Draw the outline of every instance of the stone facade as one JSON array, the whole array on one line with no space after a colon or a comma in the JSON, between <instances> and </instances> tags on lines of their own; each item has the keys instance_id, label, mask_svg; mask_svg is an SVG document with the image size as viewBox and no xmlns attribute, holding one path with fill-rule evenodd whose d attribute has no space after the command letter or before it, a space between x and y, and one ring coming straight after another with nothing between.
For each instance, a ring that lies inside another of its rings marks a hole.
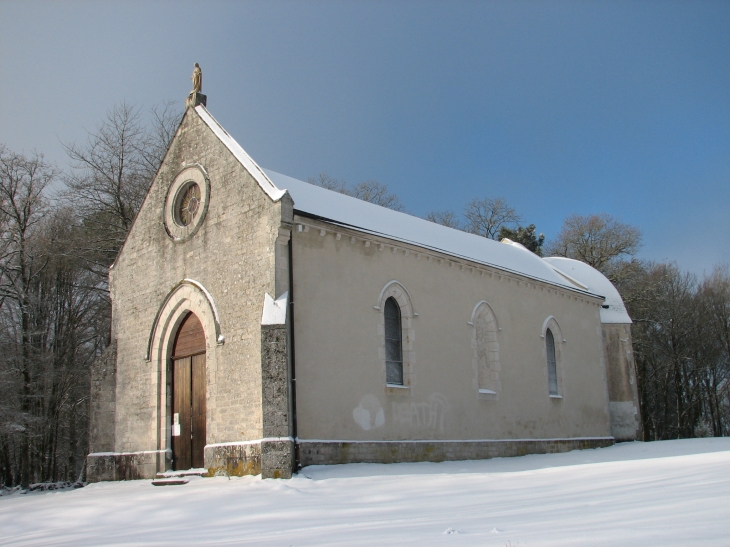
<instances>
[{"instance_id":1,"label":"stone facade","mask_svg":"<svg viewBox=\"0 0 730 547\"><path fill-rule=\"evenodd\" d=\"M207 444L254 441L264 437L262 398L260 314L262 298L288 282L288 271L277 267L277 242L291 221L292 204L288 194L276 201L263 192L254 178L193 109L189 107L110 274L110 289L113 306L112 337L117 346L116 377L97 389L106 395L93 395L98 404L92 411L92 424L100 424L91 432L89 469L94 468L97 453L113 452L118 454L168 450L170 436L170 375L169 356L174 332L186 310L195 311L204 325L206 338ZM192 239L174 241L165 229L164 210L169 187L180 171L197 165L210 180L211 190L205 221ZM100 405L104 397L115 400L114 424L111 429L103 419ZM139 477L165 470L170 462L162 458L155 470L145 463L139 470ZM287 279L277 281L277 270ZM113 440L104 431L113 431Z\"/></svg>"}]
</instances>

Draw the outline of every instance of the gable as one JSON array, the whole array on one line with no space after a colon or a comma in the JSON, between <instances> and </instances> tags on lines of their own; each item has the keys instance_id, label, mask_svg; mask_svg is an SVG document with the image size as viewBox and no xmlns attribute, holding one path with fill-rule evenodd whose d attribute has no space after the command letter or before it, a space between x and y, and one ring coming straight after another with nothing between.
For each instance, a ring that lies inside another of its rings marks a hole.
<instances>
[{"instance_id":1,"label":"gable","mask_svg":"<svg viewBox=\"0 0 730 547\"><path fill-rule=\"evenodd\" d=\"M250 195L244 207L262 206L279 203L287 192L280 190L266 177L263 171L240 146L220 125L202 105L187 109L170 144L123 244L112 267L118 264L127 251L130 241L138 237L155 237L165 232L170 240L181 243L194 235L199 226L194 226L189 230L175 222L175 194L184 194L191 180L200 189L195 198L200 201L200 222L206 217L211 187L210 170L216 171L213 190L217 200L227 193L226 201L237 201L239 191ZM254 186L256 191L250 194L247 186ZM161 216L163 231L157 230ZM265 200L260 204L256 192ZM224 165L222 169L214 167Z\"/></svg>"}]
</instances>

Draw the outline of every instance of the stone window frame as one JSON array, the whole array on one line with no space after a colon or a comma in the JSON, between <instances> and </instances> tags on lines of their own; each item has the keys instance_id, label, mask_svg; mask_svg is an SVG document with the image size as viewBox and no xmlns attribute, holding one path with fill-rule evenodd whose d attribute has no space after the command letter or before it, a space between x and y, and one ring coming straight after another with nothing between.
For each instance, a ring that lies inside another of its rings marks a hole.
<instances>
[{"instance_id":1,"label":"stone window frame","mask_svg":"<svg viewBox=\"0 0 730 547\"><path fill-rule=\"evenodd\" d=\"M220 333L220 326L216 307L209 292L197 281L187 279L176 284L163 301L151 329L146 360L154 365L157 384L157 442L158 450L166 451L166 458L160 461L160 471L164 471L169 467L172 447L172 418L171 414L172 394L172 377L171 358L175 336L180 325L190 312L194 313L202 324L206 341L206 375L207 379L206 398L206 411L209 417L215 406L214 388L218 361L217 348L224 343L224 337ZM214 437L213 424L207 419L206 429L208 438Z\"/></svg>"},{"instance_id":2,"label":"stone window frame","mask_svg":"<svg viewBox=\"0 0 730 547\"><path fill-rule=\"evenodd\" d=\"M381 376L386 394L397 395L412 395L412 389L415 385L415 370L416 356L413 343L415 338L413 326L413 319L419 315L414 311L411 297L404 285L396 280L392 280L385 284L381 291L374 309L379 312L377 331L379 343L378 352L381 364ZM400 307L401 317L403 374L403 385L386 384L385 324L384 308L386 300L392 297Z\"/></svg>"},{"instance_id":3,"label":"stone window frame","mask_svg":"<svg viewBox=\"0 0 730 547\"><path fill-rule=\"evenodd\" d=\"M497 334L501 331L494 308L485 299L475 305L473 309L471 319L468 323L472 326L472 336L471 343L473 350L472 364L475 375L477 387L477 397L481 400L499 400L499 394L501 390L501 382L498 377L501 367ZM480 363L479 356L479 341L477 324L480 314L486 314L488 327L486 344L488 354L487 363ZM483 370L485 365L488 370ZM488 379L491 374L493 379Z\"/></svg>"},{"instance_id":4,"label":"stone window frame","mask_svg":"<svg viewBox=\"0 0 730 547\"><path fill-rule=\"evenodd\" d=\"M545 319L541 329L542 349L542 360L547 392L550 399L557 402L563 400L565 396L564 383L563 381L564 345L567 342L563 335L562 330L556 318L551 315ZM550 391L546 333L549 328L553 336L555 349L555 356L557 387L557 394L551 394Z\"/></svg>"},{"instance_id":5,"label":"stone window frame","mask_svg":"<svg viewBox=\"0 0 730 547\"><path fill-rule=\"evenodd\" d=\"M168 189L163 210L163 223L168 236L176 243L181 243L187 241L193 237L204 222L208 210L210 198L210 180L206 171L202 165L196 163L186 165L174 178ZM197 184L201 191L200 206L200 211L196 218L188 226L183 226L176 221L177 213L176 209L181 191L187 188L192 183Z\"/></svg>"}]
</instances>

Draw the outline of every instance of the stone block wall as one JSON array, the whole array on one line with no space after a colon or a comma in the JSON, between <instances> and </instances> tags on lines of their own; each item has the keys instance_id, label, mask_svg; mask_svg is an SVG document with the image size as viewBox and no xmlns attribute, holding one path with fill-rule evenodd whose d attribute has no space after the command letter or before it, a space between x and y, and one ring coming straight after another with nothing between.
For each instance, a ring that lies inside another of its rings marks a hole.
<instances>
[{"instance_id":1,"label":"stone block wall","mask_svg":"<svg viewBox=\"0 0 730 547\"><path fill-rule=\"evenodd\" d=\"M293 441L291 437L289 388L290 380L287 346L288 332L286 325L261 325L262 403L263 416L262 469L262 478L290 478L295 466Z\"/></svg>"},{"instance_id":2,"label":"stone block wall","mask_svg":"<svg viewBox=\"0 0 730 547\"><path fill-rule=\"evenodd\" d=\"M290 435L289 406L289 381L287 351L287 329L285 325L262 325L261 331L262 404L263 416L263 437L285 437Z\"/></svg>"},{"instance_id":3,"label":"stone block wall","mask_svg":"<svg viewBox=\"0 0 730 547\"><path fill-rule=\"evenodd\" d=\"M613 438L602 438L486 441L427 441L413 442L403 441L381 442L339 442L299 441L301 466L316 465L358 463L434 462L483 459L563 452L580 449L600 448L610 446L614 443Z\"/></svg>"},{"instance_id":4,"label":"stone block wall","mask_svg":"<svg viewBox=\"0 0 730 547\"><path fill-rule=\"evenodd\" d=\"M89 409L89 452L109 452L114 450L115 429L116 391L116 345L113 341L92 366L90 373L91 387Z\"/></svg>"},{"instance_id":5,"label":"stone block wall","mask_svg":"<svg viewBox=\"0 0 730 547\"><path fill-rule=\"evenodd\" d=\"M261 444L261 448L262 478L282 478L286 479L291 478L294 466L294 443L293 439L281 438L283 439L264 439Z\"/></svg>"},{"instance_id":6,"label":"stone block wall","mask_svg":"<svg viewBox=\"0 0 730 547\"><path fill-rule=\"evenodd\" d=\"M161 460L165 460L165 453L155 452L146 452L122 454L118 453L91 453L87 458L87 482L126 480L151 479L155 477Z\"/></svg>"},{"instance_id":7,"label":"stone block wall","mask_svg":"<svg viewBox=\"0 0 730 547\"><path fill-rule=\"evenodd\" d=\"M237 443L214 445L209 445L205 447L205 466L208 470L209 476L233 476L256 475L261 473L261 445L258 441L254 443Z\"/></svg>"}]
</instances>

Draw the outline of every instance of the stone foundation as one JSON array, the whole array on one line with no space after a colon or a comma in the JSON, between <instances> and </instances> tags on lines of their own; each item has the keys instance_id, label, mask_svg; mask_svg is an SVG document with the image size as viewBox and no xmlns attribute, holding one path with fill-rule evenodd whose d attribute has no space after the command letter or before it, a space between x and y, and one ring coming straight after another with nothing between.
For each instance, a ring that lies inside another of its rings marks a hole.
<instances>
[{"instance_id":1,"label":"stone foundation","mask_svg":"<svg viewBox=\"0 0 730 547\"><path fill-rule=\"evenodd\" d=\"M294 453L294 444L292 439L285 438L281 439L264 439L258 442L236 444L236 443L205 446L205 464L209 476L240 476L261 474L263 478L291 478L292 474Z\"/></svg>"},{"instance_id":2,"label":"stone foundation","mask_svg":"<svg viewBox=\"0 0 730 547\"><path fill-rule=\"evenodd\" d=\"M299 441L301 466L358 463L377 463L432 462L485 459L551 453L567 452L571 450L601 448L614 445L614 437L519 440L447 441L338 442L334 441ZM295 445L292 439L280 438L248 443L211 445L205 447L205 466L208 470L208 476L240 476L261 474L263 478L278 478L287 479L292 477ZM87 456L87 482L145 479L154 478L165 452L142 452L126 454L100 453Z\"/></svg>"},{"instance_id":3,"label":"stone foundation","mask_svg":"<svg viewBox=\"0 0 730 547\"><path fill-rule=\"evenodd\" d=\"M329 464L366 463L432 462L485 459L501 457L524 456L522 455L566 452L577 449L587 449L607 447L615 444L612 437L593 438L518 440L450 441L414 441L366 442L299 441L301 466Z\"/></svg>"},{"instance_id":4,"label":"stone foundation","mask_svg":"<svg viewBox=\"0 0 730 547\"><path fill-rule=\"evenodd\" d=\"M151 451L149 452L127 453L92 453L87 456L87 482L147 479L151 479L155 477L161 463L165 458L165 451Z\"/></svg>"},{"instance_id":5,"label":"stone foundation","mask_svg":"<svg viewBox=\"0 0 730 547\"><path fill-rule=\"evenodd\" d=\"M209 476L233 476L256 475L261 473L261 444L257 442L255 443L239 444L231 444L209 445L205 447L205 453L204 460Z\"/></svg>"},{"instance_id":6,"label":"stone foundation","mask_svg":"<svg viewBox=\"0 0 730 547\"><path fill-rule=\"evenodd\" d=\"M264 440L261 445L262 461L262 478L291 478L294 466L294 444L293 440Z\"/></svg>"}]
</instances>

